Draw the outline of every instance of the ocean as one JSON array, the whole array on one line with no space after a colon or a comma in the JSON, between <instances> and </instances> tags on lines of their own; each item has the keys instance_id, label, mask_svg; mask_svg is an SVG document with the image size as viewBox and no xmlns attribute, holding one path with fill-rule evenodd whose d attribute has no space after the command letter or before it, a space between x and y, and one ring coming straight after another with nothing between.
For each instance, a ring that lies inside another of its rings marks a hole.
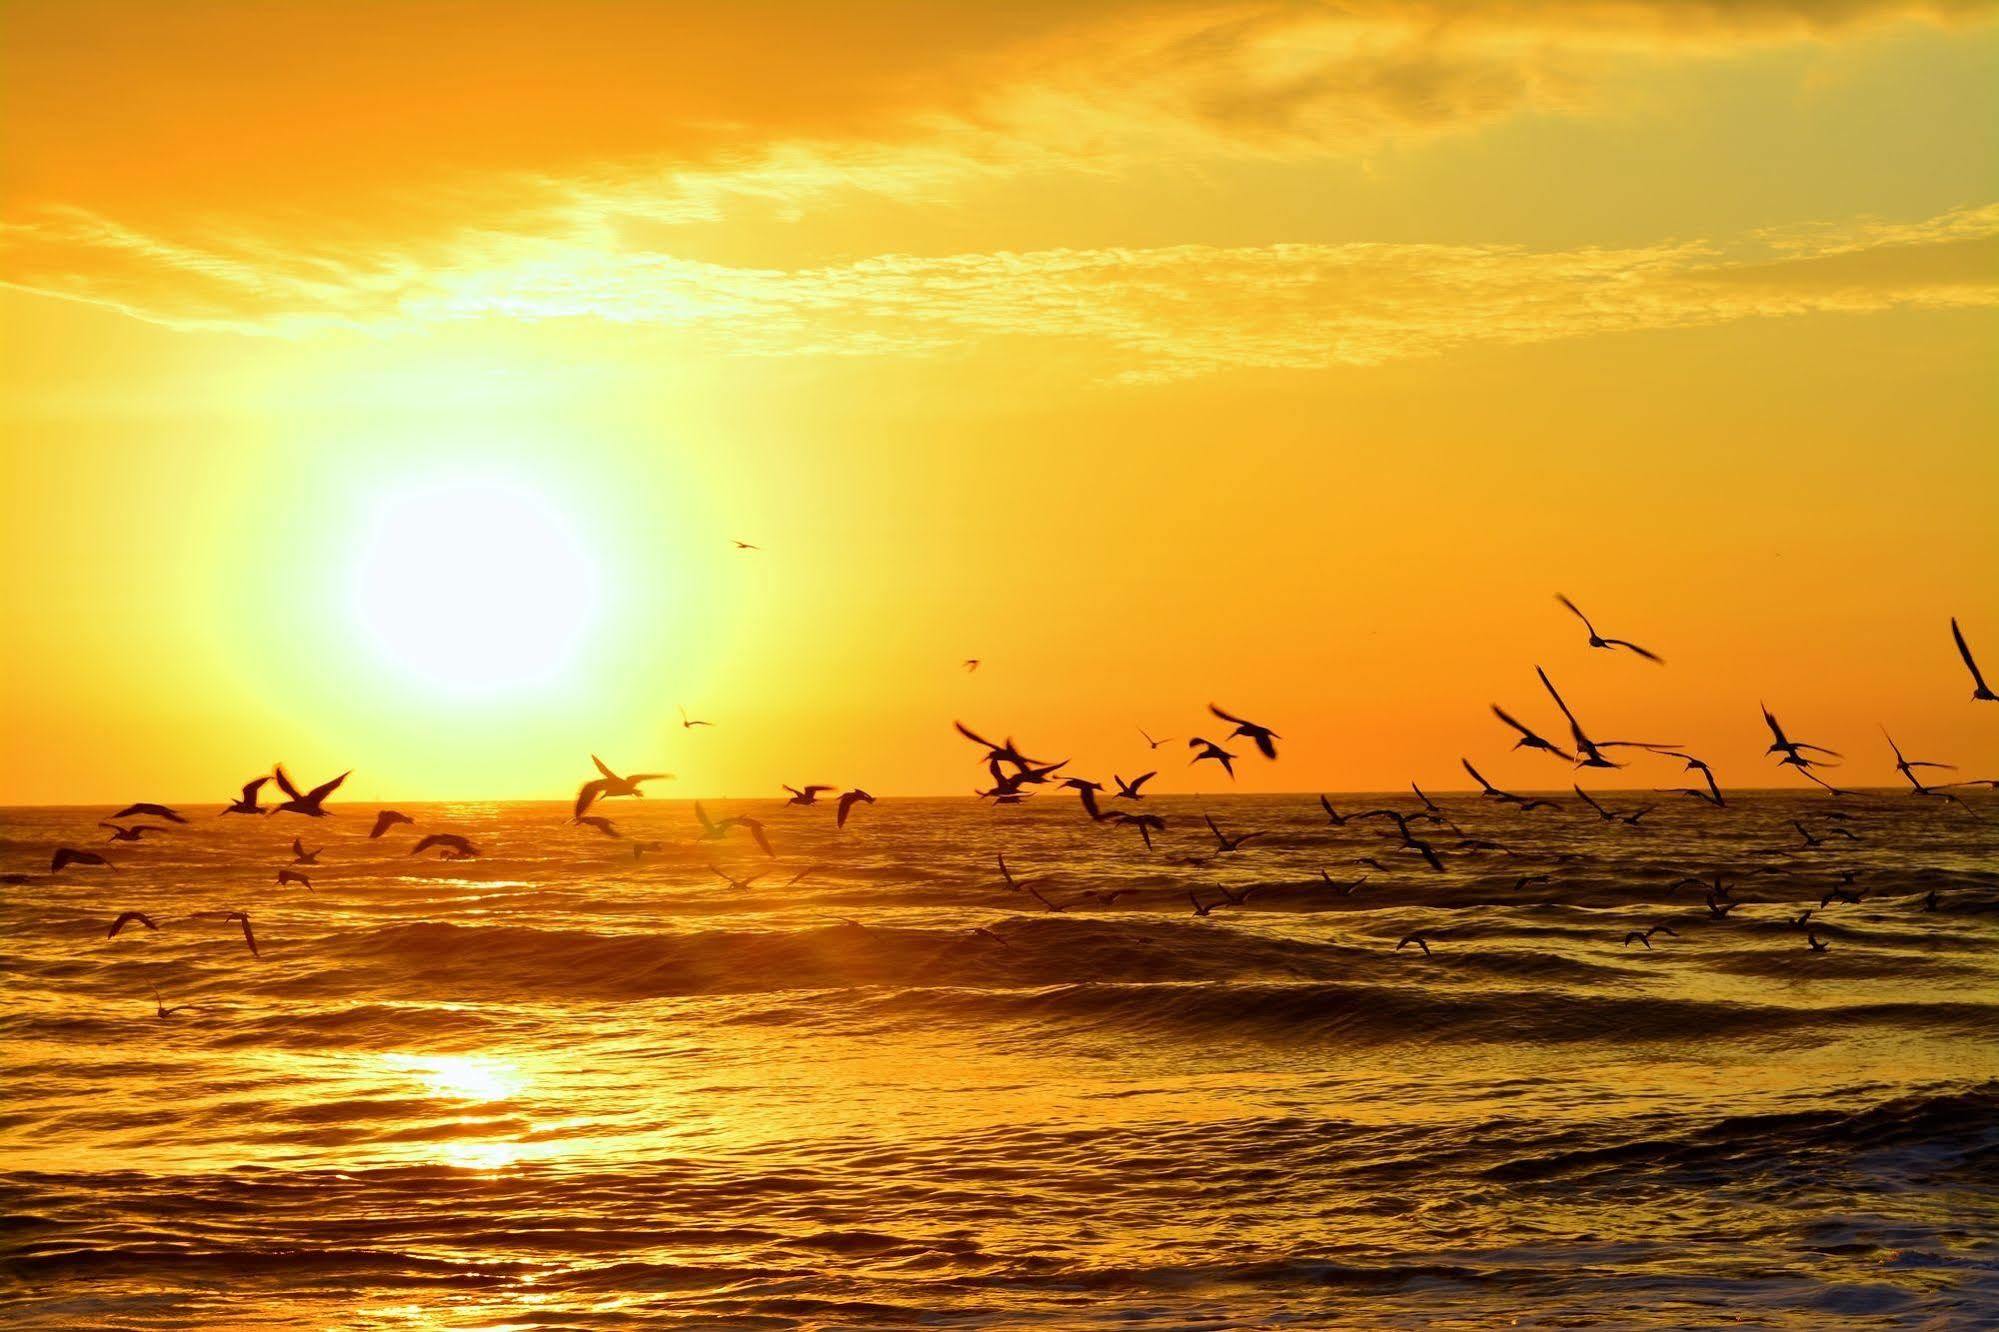
<instances>
[{"instance_id":1,"label":"ocean","mask_svg":"<svg viewBox=\"0 0 1999 1332\"><path fill-rule=\"evenodd\" d=\"M689 802L654 798L604 801L623 839L572 825L558 804L401 805L415 820L371 841L372 809L330 802L332 817L217 817L211 805L157 838L106 846L98 809L0 810L4 1003L0 1005L0 1320L24 1328L1234 1328L1572 1326L1967 1327L1999 1324L1999 795L1967 793L1972 811L1901 795L1735 794L1723 810L1668 796L1635 826L1606 822L1574 800L1526 813L1461 793L1436 797L1454 825L1412 824L1445 862L1431 871L1378 818L1332 826L1313 796L1146 799L1167 824L1148 853L1134 829L1090 822L1065 792L998 809L967 800L881 800L836 831L830 808L717 800L708 812L764 819L774 858L743 834L703 841ZM424 832L462 833L483 853L457 862L408 854ZM308 887L276 883L295 835L322 851ZM58 844L101 850L117 867L47 870ZM1420 808L1408 794L1335 797L1339 810ZM1731 888L1720 917L1682 877L1719 874ZM249 913L260 957L233 921L189 919L219 909ZM1256 838L1224 854L1201 818ZM1819 905L1849 870L1859 901ZM105 936L125 909L156 921Z\"/></svg>"}]
</instances>

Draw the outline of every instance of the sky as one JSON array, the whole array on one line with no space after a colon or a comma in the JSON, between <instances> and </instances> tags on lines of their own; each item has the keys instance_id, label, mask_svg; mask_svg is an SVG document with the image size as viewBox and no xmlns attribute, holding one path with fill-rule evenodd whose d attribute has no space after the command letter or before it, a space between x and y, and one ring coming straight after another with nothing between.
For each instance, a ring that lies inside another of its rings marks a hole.
<instances>
[{"instance_id":1,"label":"sky","mask_svg":"<svg viewBox=\"0 0 1999 1332\"><path fill-rule=\"evenodd\" d=\"M1282 760L1239 763L1239 790L1454 789L1466 755L1503 786L1566 787L1566 765L1509 747L1490 703L1562 735L1533 667L1544 666L1595 735L1685 743L1734 787L1798 784L1768 759L1757 705L1849 757L1841 781L1890 783L1884 725L1908 752L1999 778L1999 705L1971 704L1949 617L1999 674L1999 7L1984 2L1631 0L1090 5L417 3L383 6L0 0L0 597L0 804L220 800L278 759L307 781L352 768L351 800L561 798L605 761L678 773L666 794L766 795L784 781L858 784L880 795L968 793L983 776L953 717L1100 778L1158 767L1166 792L1227 787L1176 741L1211 730L1210 700L1276 727ZM1589 649L1557 592L1667 663ZM1675 786L1675 765L1640 761L1596 785Z\"/></svg>"}]
</instances>

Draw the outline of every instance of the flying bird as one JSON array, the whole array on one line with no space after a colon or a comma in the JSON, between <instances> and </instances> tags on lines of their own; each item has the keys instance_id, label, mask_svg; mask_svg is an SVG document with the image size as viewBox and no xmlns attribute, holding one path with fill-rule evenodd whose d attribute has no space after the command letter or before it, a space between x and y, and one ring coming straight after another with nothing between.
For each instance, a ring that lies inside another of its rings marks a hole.
<instances>
[{"instance_id":1,"label":"flying bird","mask_svg":"<svg viewBox=\"0 0 1999 1332\"><path fill-rule=\"evenodd\" d=\"M1317 798L1326 815L1330 824L1334 826L1344 826L1352 816L1340 814L1331 804L1326 795L1322 794Z\"/></svg>"},{"instance_id":2,"label":"flying bird","mask_svg":"<svg viewBox=\"0 0 1999 1332\"><path fill-rule=\"evenodd\" d=\"M114 865L99 853L67 847L58 847L52 855L50 873L55 875L71 864L102 867L109 869L116 869Z\"/></svg>"},{"instance_id":3,"label":"flying bird","mask_svg":"<svg viewBox=\"0 0 1999 1332\"><path fill-rule=\"evenodd\" d=\"M1814 764L1815 760L1804 757L1803 750L1836 758L1843 757L1839 752L1815 745L1789 740L1780 724L1768 707L1763 704L1762 715L1773 737L1773 742L1766 750L1766 754L1780 753L1785 756L1779 763L1795 766L1802 770Z\"/></svg>"},{"instance_id":4,"label":"flying bird","mask_svg":"<svg viewBox=\"0 0 1999 1332\"><path fill-rule=\"evenodd\" d=\"M1187 740L1188 747L1201 749L1190 762L1190 766L1204 760L1211 760L1220 764L1228 773L1233 781L1234 777L1232 763L1235 755L1211 741L1198 737Z\"/></svg>"},{"instance_id":5,"label":"flying bird","mask_svg":"<svg viewBox=\"0 0 1999 1332\"><path fill-rule=\"evenodd\" d=\"M732 539L732 543L735 549L753 551L762 549L760 546L737 539Z\"/></svg>"},{"instance_id":6,"label":"flying bird","mask_svg":"<svg viewBox=\"0 0 1999 1332\"><path fill-rule=\"evenodd\" d=\"M272 808L271 813L289 812L316 818L327 814L322 807L324 800L351 775L351 770L301 794L291 781L280 763L274 767L273 778L287 797L286 801Z\"/></svg>"},{"instance_id":7,"label":"flying bird","mask_svg":"<svg viewBox=\"0 0 1999 1332\"><path fill-rule=\"evenodd\" d=\"M1570 761L1575 762L1575 756L1552 742L1539 735L1504 711L1496 703L1490 709L1502 722L1519 733L1520 737L1514 744L1513 749L1526 748L1545 751Z\"/></svg>"},{"instance_id":8,"label":"flying bird","mask_svg":"<svg viewBox=\"0 0 1999 1332\"><path fill-rule=\"evenodd\" d=\"M1121 827L1136 827L1140 832L1147 851L1153 849L1152 833L1164 830L1165 820L1159 816L1148 814L1130 814L1119 811L1108 816Z\"/></svg>"},{"instance_id":9,"label":"flying bird","mask_svg":"<svg viewBox=\"0 0 1999 1332\"><path fill-rule=\"evenodd\" d=\"M1654 663L1663 664L1663 659L1652 652L1627 640L1605 637L1599 634L1583 611L1564 595L1558 594L1556 599L1583 622L1589 635L1588 644L1591 648L1612 649L1622 647Z\"/></svg>"},{"instance_id":10,"label":"flying bird","mask_svg":"<svg viewBox=\"0 0 1999 1332\"><path fill-rule=\"evenodd\" d=\"M134 842L142 840L146 834L160 832L165 830L149 825L138 825L126 827L114 823L100 821L99 826L111 830L111 836L105 841Z\"/></svg>"},{"instance_id":11,"label":"flying bird","mask_svg":"<svg viewBox=\"0 0 1999 1332\"><path fill-rule=\"evenodd\" d=\"M294 864L316 864L323 848L307 851L302 845L302 839L295 837L292 846L294 857Z\"/></svg>"},{"instance_id":12,"label":"flying bird","mask_svg":"<svg viewBox=\"0 0 1999 1332\"><path fill-rule=\"evenodd\" d=\"M684 706L677 705L683 729L691 729L697 727L712 727L713 723L709 721L690 718Z\"/></svg>"},{"instance_id":13,"label":"flying bird","mask_svg":"<svg viewBox=\"0 0 1999 1332\"><path fill-rule=\"evenodd\" d=\"M1972 697L1973 701L1999 701L1999 696L1987 684L1981 673L1955 617L1951 617L1952 634L1959 653L1971 675L1975 686Z\"/></svg>"},{"instance_id":14,"label":"flying bird","mask_svg":"<svg viewBox=\"0 0 1999 1332\"><path fill-rule=\"evenodd\" d=\"M775 853L768 839L764 823L748 815L738 815L726 820L724 824L731 824L744 828L767 857L775 858Z\"/></svg>"},{"instance_id":15,"label":"flying bird","mask_svg":"<svg viewBox=\"0 0 1999 1332\"><path fill-rule=\"evenodd\" d=\"M259 776L243 786L239 797L220 811L219 814L260 814L268 812L259 806L259 794L262 787L271 779L267 776Z\"/></svg>"},{"instance_id":16,"label":"flying bird","mask_svg":"<svg viewBox=\"0 0 1999 1332\"><path fill-rule=\"evenodd\" d=\"M1156 771L1147 771L1128 782L1119 775L1113 774L1114 782L1118 788L1114 798L1122 798L1134 800L1143 799L1142 786L1157 775Z\"/></svg>"},{"instance_id":17,"label":"flying bird","mask_svg":"<svg viewBox=\"0 0 1999 1332\"><path fill-rule=\"evenodd\" d=\"M573 816L581 816L596 799L624 796L644 797L639 785L646 781L672 779L673 773L635 773L628 777L620 776L607 767L600 758L593 754L592 761L602 776L584 783L579 790L573 809Z\"/></svg>"},{"instance_id":18,"label":"flying bird","mask_svg":"<svg viewBox=\"0 0 1999 1332\"><path fill-rule=\"evenodd\" d=\"M1191 889L1188 895L1193 908L1193 914L1198 917L1207 917L1221 902L1203 904L1195 893Z\"/></svg>"},{"instance_id":19,"label":"flying bird","mask_svg":"<svg viewBox=\"0 0 1999 1332\"><path fill-rule=\"evenodd\" d=\"M198 912L193 919L209 919L238 923L247 946L254 956L261 957L248 914L242 911Z\"/></svg>"},{"instance_id":20,"label":"flying bird","mask_svg":"<svg viewBox=\"0 0 1999 1332\"><path fill-rule=\"evenodd\" d=\"M1153 738L1142 728L1136 728L1147 743L1150 749L1155 750L1165 744L1173 742L1178 737L1170 737L1159 739Z\"/></svg>"},{"instance_id":21,"label":"flying bird","mask_svg":"<svg viewBox=\"0 0 1999 1332\"><path fill-rule=\"evenodd\" d=\"M1224 853L1231 853L1236 851L1249 841L1263 834L1256 832L1250 832L1231 838L1223 834L1211 816L1204 814L1204 820L1217 841L1219 850Z\"/></svg>"},{"instance_id":22,"label":"flying bird","mask_svg":"<svg viewBox=\"0 0 1999 1332\"><path fill-rule=\"evenodd\" d=\"M1020 752L1012 738L1008 737L1003 744L995 744L973 731L961 721L954 721L953 725L961 735L986 749L985 761L992 763L1009 763L1024 771L1039 761L1027 758Z\"/></svg>"},{"instance_id":23,"label":"flying bird","mask_svg":"<svg viewBox=\"0 0 1999 1332\"><path fill-rule=\"evenodd\" d=\"M399 824L413 824L414 820L410 816L394 810L383 810L378 812L377 816L369 834L370 839L379 839L391 828Z\"/></svg>"},{"instance_id":24,"label":"flying bird","mask_svg":"<svg viewBox=\"0 0 1999 1332\"><path fill-rule=\"evenodd\" d=\"M156 1015L158 1019L165 1020L180 1012L187 1011L201 1011L196 1006L188 1005L166 1006L156 987L151 989L156 1002Z\"/></svg>"},{"instance_id":25,"label":"flying bird","mask_svg":"<svg viewBox=\"0 0 1999 1332\"><path fill-rule=\"evenodd\" d=\"M183 824L188 821L175 810L164 805L153 803L134 803L109 816L110 820L114 821L137 817L154 817L163 819L173 823Z\"/></svg>"},{"instance_id":26,"label":"flying bird","mask_svg":"<svg viewBox=\"0 0 1999 1332\"><path fill-rule=\"evenodd\" d=\"M1645 742L1611 741L1595 742L1588 736L1543 669L1536 665L1537 675L1570 724L1572 739L1576 750L1575 765L1602 768L1616 768L1624 766L1605 757L1601 751L1610 748L1640 748L1657 752L1675 748L1675 746Z\"/></svg>"},{"instance_id":27,"label":"flying bird","mask_svg":"<svg viewBox=\"0 0 1999 1332\"><path fill-rule=\"evenodd\" d=\"M1524 812L1537 807L1560 808L1555 802L1537 798L1523 797L1497 788L1487 781L1468 760L1461 758L1461 764L1465 770L1480 786L1482 795L1488 798L1514 805Z\"/></svg>"},{"instance_id":28,"label":"flying bird","mask_svg":"<svg viewBox=\"0 0 1999 1332\"><path fill-rule=\"evenodd\" d=\"M451 833L435 833L424 836L409 853L413 857L433 848L442 848L458 857L477 857L480 853L478 848L465 837Z\"/></svg>"},{"instance_id":29,"label":"flying bird","mask_svg":"<svg viewBox=\"0 0 1999 1332\"><path fill-rule=\"evenodd\" d=\"M1808 932L1808 946L1814 953L1822 953L1828 951L1829 944L1819 939L1815 932Z\"/></svg>"},{"instance_id":30,"label":"flying bird","mask_svg":"<svg viewBox=\"0 0 1999 1332\"><path fill-rule=\"evenodd\" d=\"M1403 937L1396 945L1394 951L1400 951L1406 946L1412 943L1416 944L1422 951L1427 958L1432 954L1425 935L1412 933Z\"/></svg>"},{"instance_id":31,"label":"flying bird","mask_svg":"<svg viewBox=\"0 0 1999 1332\"><path fill-rule=\"evenodd\" d=\"M875 798L863 789L855 788L840 795L837 802L836 817L836 828L843 828L855 805L863 803L870 805L875 804Z\"/></svg>"},{"instance_id":32,"label":"flying bird","mask_svg":"<svg viewBox=\"0 0 1999 1332\"><path fill-rule=\"evenodd\" d=\"M121 913L116 917L108 929L105 936L108 939L114 937L129 923L137 923L149 931L157 931L158 925L150 916L143 912L129 910Z\"/></svg>"},{"instance_id":33,"label":"flying bird","mask_svg":"<svg viewBox=\"0 0 1999 1332\"><path fill-rule=\"evenodd\" d=\"M1357 889L1367 882L1371 876L1365 874L1350 882L1342 883L1334 880L1328 871L1321 867L1319 872L1326 885L1339 895L1343 897L1352 895Z\"/></svg>"},{"instance_id":34,"label":"flying bird","mask_svg":"<svg viewBox=\"0 0 1999 1332\"><path fill-rule=\"evenodd\" d=\"M837 787L820 784L810 784L801 789L781 784L781 789L791 794L785 803L789 805L808 806L816 804L818 795L823 792L835 792Z\"/></svg>"},{"instance_id":35,"label":"flying bird","mask_svg":"<svg viewBox=\"0 0 1999 1332\"><path fill-rule=\"evenodd\" d=\"M976 672L981 664L981 660L977 658L966 658L962 663L962 668L968 673Z\"/></svg>"},{"instance_id":36,"label":"flying bird","mask_svg":"<svg viewBox=\"0 0 1999 1332\"><path fill-rule=\"evenodd\" d=\"M277 883L281 886L296 884L312 890L312 882L308 876L295 870L285 868L279 870L276 877Z\"/></svg>"},{"instance_id":37,"label":"flying bird","mask_svg":"<svg viewBox=\"0 0 1999 1332\"><path fill-rule=\"evenodd\" d=\"M610 818L603 816L585 815L571 818L572 824L590 827L605 837L617 839L622 837L615 824Z\"/></svg>"},{"instance_id":38,"label":"flying bird","mask_svg":"<svg viewBox=\"0 0 1999 1332\"><path fill-rule=\"evenodd\" d=\"M1217 718L1233 724L1235 729L1229 735L1250 739L1265 758L1273 761L1276 757L1275 739L1283 738L1272 730L1230 713L1211 702L1208 706L1209 711Z\"/></svg>"}]
</instances>

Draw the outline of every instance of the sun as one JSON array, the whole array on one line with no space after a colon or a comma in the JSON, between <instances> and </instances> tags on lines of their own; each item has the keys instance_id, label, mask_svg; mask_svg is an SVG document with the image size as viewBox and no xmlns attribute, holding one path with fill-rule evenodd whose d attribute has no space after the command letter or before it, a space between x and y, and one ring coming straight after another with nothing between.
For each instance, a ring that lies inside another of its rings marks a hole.
<instances>
[{"instance_id":1,"label":"sun","mask_svg":"<svg viewBox=\"0 0 1999 1332\"><path fill-rule=\"evenodd\" d=\"M558 683L573 664L596 616L596 568L578 535L541 491L513 480L445 480L392 490L377 503L358 544L351 587L356 618L373 650L387 665L441 694L476 697L513 693Z\"/></svg>"}]
</instances>

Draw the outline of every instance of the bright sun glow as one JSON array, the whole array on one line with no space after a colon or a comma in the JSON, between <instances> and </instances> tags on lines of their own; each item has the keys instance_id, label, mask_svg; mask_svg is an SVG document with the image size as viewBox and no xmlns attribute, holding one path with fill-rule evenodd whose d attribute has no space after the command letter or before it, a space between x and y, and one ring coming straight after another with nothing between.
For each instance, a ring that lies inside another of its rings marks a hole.
<instances>
[{"instance_id":1,"label":"bright sun glow","mask_svg":"<svg viewBox=\"0 0 1999 1332\"><path fill-rule=\"evenodd\" d=\"M383 499L362 539L353 585L356 615L382 659L440 692L461 695L498 694L549 684L570 665L595 615L595 568L575 535L541 495L521 485L492 481L452 481L398 490Z\"/></svg>"}]
</instances>

